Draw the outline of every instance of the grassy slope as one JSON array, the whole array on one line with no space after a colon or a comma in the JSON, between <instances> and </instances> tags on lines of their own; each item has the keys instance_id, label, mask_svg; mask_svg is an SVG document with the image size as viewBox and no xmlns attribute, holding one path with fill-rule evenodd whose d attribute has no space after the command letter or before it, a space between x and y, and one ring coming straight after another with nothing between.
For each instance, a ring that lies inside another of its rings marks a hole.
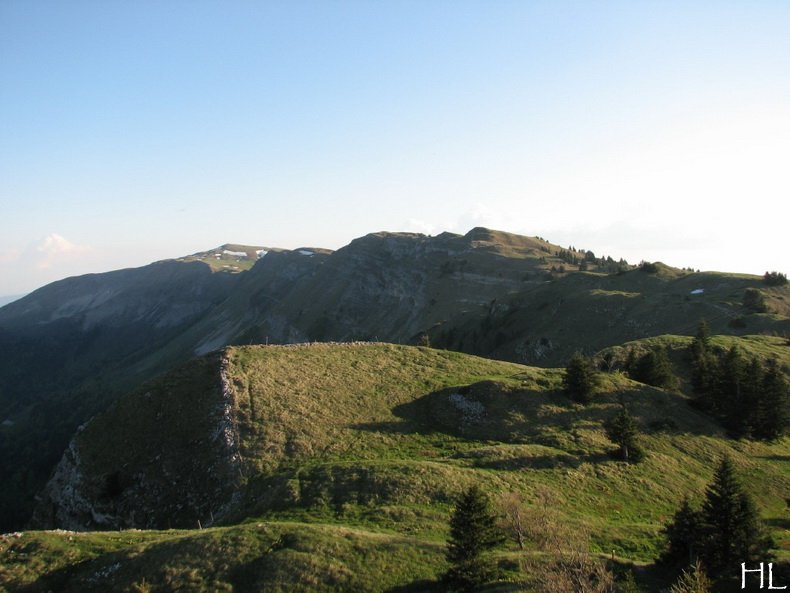
<instances>
[{"instance_id":1,"label":"grassy slope","mask_svg":"<svg viewBox=\"0 0 790 593\"><path fill-rule=\"evenodd\" d=\"M706 318L714 334L772 334L787 335L790 330L788 315L790 292L788 286L766 288L760 277L712 272L692 273L661 266L658 274L649 274L637 269L618 275L604 275L595 273L567 274L553 281L530 286L497 304L482 321L473 318L447 321L447 330L438 327L432 335L432 343L445 347L543 366L563 364L577 349L589 353L632 340L664 334L694 335L699 319ZM769 312L757 313L742 306L745 291L755 288L765 294ZM704 294L690 294L696 289L704 289Z\"/></svg>"},{"instance_id":2,"label":"grassy slope","mask_svg":"<svg viewBox=\"0 0 790 593\"><path fill-rule=\"evenodd\" d=\"M263 591L275 593L326 591L383 591L403 583L431 579L442 562L442 548L437 544L412 537L379 533L348 527L290 522L258 522L239 526L208 529L196 532L135 532L78 534L51 532L30 532L18 537L0 537L0 552L4 560L0 567L0 591L57 591L65 593L170 591L256 593Z\"/></svg>"},{"instance_id":3,"label":"grassy slope","mask_svg":"<svg viewBox=\"0 0 790 593\"><path fill-rule=\"evenodd\" d=\"M639 561L651 561L660 545L659 530L685 493L699 498L719 457L727 452L734 460L784 551L790 546L784 498L790 490L789 439L773 444L729 441L715 424L688 407L683 396L639 385L618 374L607 375L594 404L584 408L573 404L559 392L561 373L434 350L386 345L315 345L311 346L233 348L228 351L235 392L246 492L235 518L260 517L250 523L195 532L131 532L81 535L34 532L0 542L0 575L17 586L27 582L64 591L127 590L220 590L231 584L234 591L261 590L337 590L380 591L437 576L444 568L442 549L452 497L468 483L479 482L494 496L516 489L530 502L548 492L565 520L591 531L595 550ZM616 411L618 398L626 399L644 427L673 421L676 429L646 433L647 460L633 467L610 460L600 421ZM465 415L448 398L455 392L486 410L480 417ZM786 353L765 338L758 339L759 347ZM189 393L172 392L173 397L189 397Z\"/></svg>"}]
</instances>

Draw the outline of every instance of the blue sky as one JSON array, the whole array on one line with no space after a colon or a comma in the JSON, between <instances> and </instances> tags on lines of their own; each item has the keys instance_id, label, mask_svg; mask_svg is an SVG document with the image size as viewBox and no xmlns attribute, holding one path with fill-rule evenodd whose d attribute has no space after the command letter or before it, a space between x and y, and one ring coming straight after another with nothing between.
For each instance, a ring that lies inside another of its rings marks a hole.
<instances>
[{"instance_id":1,"label":"blue sky","mask_svg":"<svg viewBox=\"0 0 790 593\"><path fill-rule=\"evenodd\" d=\"M234 242L293 248L308 245L336 248L369 231L465 232L476 224L533 235L631 260L661 260L676 266L761 273L768 269L789 270L786 229L790 206L790 2L437 2L281 2L121 1L67 2L1 0L0 19L0 295L22 293L64 276L143 264Z\"/></svg>"}]
</instances>

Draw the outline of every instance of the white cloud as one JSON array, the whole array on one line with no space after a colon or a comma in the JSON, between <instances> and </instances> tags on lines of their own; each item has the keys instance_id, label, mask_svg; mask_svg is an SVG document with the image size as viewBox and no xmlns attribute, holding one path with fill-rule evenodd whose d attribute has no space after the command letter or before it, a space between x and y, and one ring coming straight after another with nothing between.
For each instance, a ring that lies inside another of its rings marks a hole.
<instances>
[{"instance_id":1,"label":"white cloud","mask_svg":"<svg viewBox=\"0 0 790 593\"><path fill-rule=\"evenodd\" d=\"M436 223L421 219L408 219L402 227L394 230L404 230L410 232L417 232L432 235L447 231L461 234L465 234L474 227L484 227L501 230L506 230L514 225L508 225L508 218L500 212L482 203L476 203L462 212L453 220Z\"/></svg>"},{"instance_id":2,"label":"white cloud","mask_svg":"<svg viewBox=\"0 0 790 593\"><path fill-rule=\"evenodd\" d=\"M87 246L79 245L73 243L57 233L52 233L28 250L35 266L39 269L47 269L60 262L71 259L82 254L89 252L90 250Z\"/></svg>"},{"instance_id":3,"label":"white cloud","mask_svg":"<svg viewBox=\"0 0 790 593\"><path fill-rule=\"evenodd\" d=\"M435 234L439 226L420 219L408 219L403 228L404 231L409 232L421 233L427 235L431 235Z\"/></svg>"},{"instance_id":4,"label":"white cloud","mask_svg":"<svg viewBox=\"0 0 790 593\"><path fill-rule=\"evenodd\" d=\"M88 246L73 242L57 233L52 233L47 236L24 247L6 247L0 251L0 295L25 293L50 282L69 276L95 270L97 253Z\"/></svg>"}]
</instances>

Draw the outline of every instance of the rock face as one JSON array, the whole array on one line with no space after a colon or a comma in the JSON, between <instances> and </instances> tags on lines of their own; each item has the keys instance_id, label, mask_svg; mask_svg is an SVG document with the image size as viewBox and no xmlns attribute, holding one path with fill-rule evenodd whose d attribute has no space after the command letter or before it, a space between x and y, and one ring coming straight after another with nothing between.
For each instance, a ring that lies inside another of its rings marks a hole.
<instances>
[{"instance_id":1,"label":"rock face","mask_svg":"<svg viewBox=\"0 0 790 593\"><path fill-rule=\"evenodd\" d=\"M271 254L258 263L225 306L207 319L205 325L215 329L195 347L196 353L206 352L224 342L248 343L273 342L284 343L309 340L332 340L377 339L411 344L434 326L461 315L478 316L486 310L490 302L525 286L525 275L538 270L542 264L539 250L525 237L517 248L503 244L501 237L490 231L478 230L465 236L447 234L434 237L413 234L379 233L368 235L329 255L305 257L296 252ZM202 323L193 333L197 342L203 333Z\"/></svg>"},{"instance_id":2,"label":"rock face","mask_svg":"<svg viewBox=\"0 0 790 593\"><path fill-rule=\"evenodd\" d=\"M238 274L214 273L204 263L168 261L136 269L71 278L46 286L23 298L0 309L0 463L0 532L21 528L32 510L33 495L44 483L78 426L110 404L121 393L190 356L190 352L166 351L168 344L225 300L241 278Z\"/></svg>"},{"instance_id":3,"label":"rock face","mask_svg":"<svg viewBox=\"0 0 790 593\"><path fill-rule=\"evenodd\" d=\"M30 524L37 526L56 526L69 530L79 530L84 529L89 525L109 525L106 517L97 513L86 495L78 448L73 440L63 456L41 496Z\"/></svg>"},{"instance_id":4,"label":"rock face","mask_svg":"<svg viewBox=\"0 0 790 593\"><path fill-rule=\"evenodd\" d=\"M234 416L235 394L226 373L227 361L216 354L192 362L167 376L167 380L154 382L141 391L121 400L110 410L91 421L73 439L40 497L31 522L34 527L76 530L102 530L135 527L144 528L168 528L206 526L220 519L230 510L240 483L240 460Z\"/></svg>"}]
</instances>

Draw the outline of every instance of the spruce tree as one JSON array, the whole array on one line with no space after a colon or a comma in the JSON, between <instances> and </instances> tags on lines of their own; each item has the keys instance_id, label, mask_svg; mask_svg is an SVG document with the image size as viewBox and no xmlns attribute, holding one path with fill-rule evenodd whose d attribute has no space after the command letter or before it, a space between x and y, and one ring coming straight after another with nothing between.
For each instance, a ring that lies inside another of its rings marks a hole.
<instances>
[{"instance_id":1,"label":"spruce tree","mask_svg":"<svg viewBox=\"0 0 790 593\"><path fill-rule=\"evenodd\" d=\"M701 319L698 324L696 338L700 343L704 349L709 350L710 348L710 329L709 325L705 319Z\"/></svg>"},{"instance_id":2,"label":"spruce tree","mask_svg":"<svg viewBox=\"0 0 790 593\"><path fill-rule=\"evenodd\" d=\"M700 512L692 508L688 498L684 497L683 501L670 522L664 527L663 532L667 541L667 546L660 558L661 563L677 566L689 565L698 555L699 541L701 537L701 519Z\"/></svg>"},{"instance_id":3,"label":"spruce tree","mask_svg":"<svg viewBox=\"0 0 790 593\"><path fill-rule=\"evenodd\" d=\"M736 478L732 462L728 457L724 457L716 471L712 483L708 486L700 514L700 542L697 550L701 559L709 574L716 575L732 574L734 569L744 562L751 564L767 559L771 542L764 532L753 502Z\"/></svg>"},{"instance_id":4,"label":"spruce tree","mask_svg":"<svg viewBox=\"0 0 790 593\"><path fill-rule=\"evenodd\" d=\"M466 592L493 579L496 575L496 566L483 554L504 541L504 535L497 525L497 519L490 507L489 499L479 487L473 485L459 497L450 521L450 539L447 546L446 557L451 566L444 578L453 590Z\"/></svg>"},{"instance_id":5,"label":"spruce tree","mask_svg":"<svg viewBox=\"0 0 790 593\"><path fill-rule=\"evenodd\" d=\"M755 437L756 427L759 422L759 418L763 394L764 367L758 358L754 357L746 363L743 373L743 382L740 399L738 403L737 410L741 412L741 416L736 423L736 434Z\"/></svg>"},{"instance_id":6,"label":"spruce tree","mask_svg":"<svg viewBox=\"0 0 790 593\"><path fill-rule=\"evenodd\" d=\"M597 372L591 359L576 352L567 365L563 381L564 392L577 402L586 404L591 402L593 393L597 383Z\"/></svg>"},{"instance_id":7,"label":"spruce tree","mask_svg":"<svg viewBox=\"0 0 790 593\"><path fill-rule=\"evenodd\" d=\"M790 425L790 389L780 370L776 359L772 358L768 362L762 381L759 397L756 406L755 417L753 423L753 436L758 439L773 440L782 436Z\"/></svg>"},{"instance_id":8,"label":"spruce tree","mask_svg":"<svg viewBox=\"0 0 790 593\"><path fill-rule=\"evenodd\" d=\"M632 377L636 380L649 385L666 389L676 389L679 384L679 380L672 371L672 367L665 347L656 347L645 354L636 362Z\"/></svg>"},{"instance_id":9,"label":"spruce tree","mask_svg":"<svg viewBox=\"0 0 790 593\"><path fill-rule=\"evenodd\" d=\"M615 417L608 420L604 426L607 436L611 441L619 446L617 453L617 457L627 462L637 463L644 457L644 453L638 443L638 436L639 432L635 421L628 411L624 404L620 411Z\"/></svg>"},{"instance_id":10,"label":"spruce tree","mask_svg":"<svg viewBox=\"0 0 790 593\"><path fill-rule=\"evenodd\" d=\"M744 400L744 388L747 382L748 363L737 346L732 346L717 366L714 390L714 410L721 419L731 436L738 437L743 436L748 430L749 403Z\"/></svg>"},{"instance_id":11,"label":"spruce tree","mask_svg":"<svg viewBox=\"0 0 790 593\"><path fill-rule=\"evenodd\" d=\"M699 323L696 335L689 348L689 352L691 360L691 378L692 386L696 396L695 404L700 408L706 411L713 411L713 390L716 358L712 351L710 344L710 331L707 322L703 319Z\"/></svg>"}]
</instances>

